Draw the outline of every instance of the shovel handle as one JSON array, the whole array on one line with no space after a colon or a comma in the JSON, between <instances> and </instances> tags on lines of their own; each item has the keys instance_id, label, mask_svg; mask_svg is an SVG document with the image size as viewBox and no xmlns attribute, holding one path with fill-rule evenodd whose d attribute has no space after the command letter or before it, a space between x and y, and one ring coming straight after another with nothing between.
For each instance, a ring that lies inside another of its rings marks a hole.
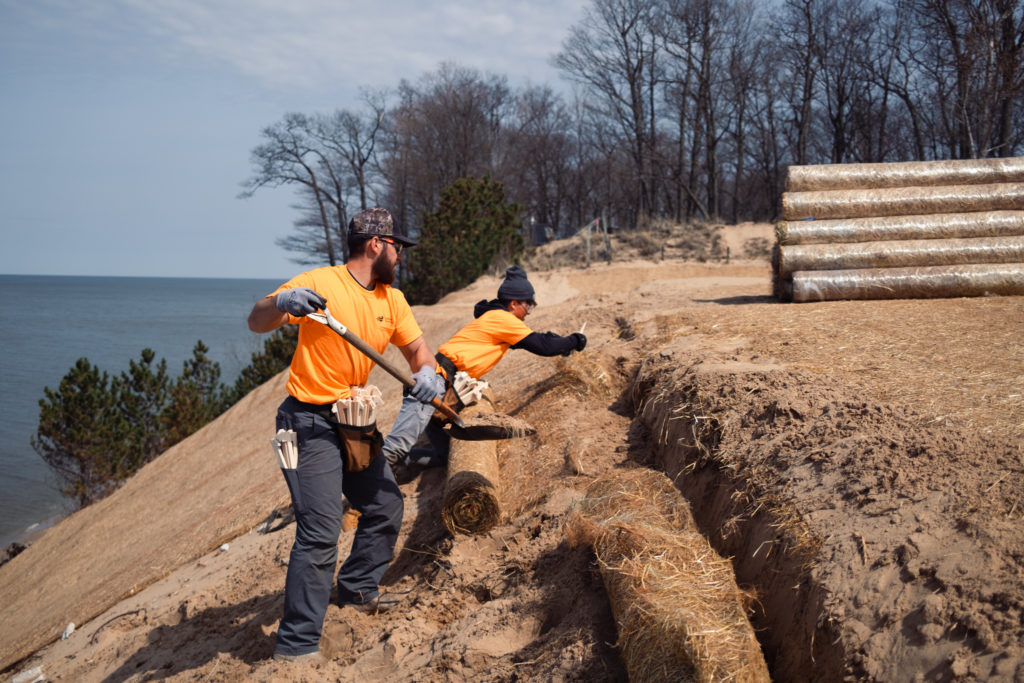
<instances>
[{"instance_id":1,"label":"shovel handle","mask_svg":"<svg viewBox=\"0 0 1024 683\"><path fill-rule=\"evenodd\" d=\"M335 330L349 343L402 383L406 387L410 389L416 384L409 372L393 364L377 351L360 338L346 328L342 328L343 331ZM457 426L464 427L464 423L455 411L436 397L431 402L432 406L444 413Z\"/></svg>"}]
</instances>

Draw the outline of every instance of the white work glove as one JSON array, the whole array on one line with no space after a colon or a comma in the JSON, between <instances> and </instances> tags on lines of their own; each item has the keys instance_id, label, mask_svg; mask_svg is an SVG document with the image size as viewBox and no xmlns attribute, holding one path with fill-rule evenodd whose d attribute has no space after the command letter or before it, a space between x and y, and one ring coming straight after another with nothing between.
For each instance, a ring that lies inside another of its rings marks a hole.
<instances>
[{"instance_id":1,"label":"white work glove","mask_svg":"<svg viewBox=\"0 0 1024 683\"><path fill-rule=\"evenodd\" d=\"M306 287L299 287L291 289L287 289L276 295L275 304L279 311L301 317L323 308L327 300L314 290Z\"/></svg>"},{"instance_id":2,"label":"white work glove","mask_svg":"<svg viewBox=\"0 0 1024 683\"><path fill-rule=\"evenodd\" d=\"M434 367L425 364L419 371L413 374L415 384L410 390L410 394L419 401L423 403L430 403L433 399L438 397L443 393L445 386L443 378L435 371Z\"/></svg>"}]
</instances>

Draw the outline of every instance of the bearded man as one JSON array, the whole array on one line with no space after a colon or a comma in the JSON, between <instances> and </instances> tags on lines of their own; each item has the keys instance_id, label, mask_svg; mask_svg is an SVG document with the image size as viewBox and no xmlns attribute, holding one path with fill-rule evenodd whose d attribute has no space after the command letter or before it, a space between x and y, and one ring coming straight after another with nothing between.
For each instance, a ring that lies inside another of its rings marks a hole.
<instances>
[{"instance_id":1,"label":"bearded man","mask_svg":"<svg viewBox=\"0 0 1024 683\"><path fill-rule=\"evenodd\" d=\"M403 294L391 286L403 249L416 243L396 233L389 211L373 207L354 216L349 225L349 261L344 265L318 268L298 275L255 304L247 322L253 332L269 332L285 324L299 325L298 343L290 365L286 399L279 406L275 423L280 436L282 430L298 447L297 467L281 467L291 496L297 525L286 578L284 614L277 632L274 658L291 661L319 658L319 643L330 594L344 509L343 495L360 515L351 551L337 573L338 604L374 613L394 606L398 602L379 592L379 582L392 559L403 515L402 495L385 458L379 457L383 440L376 425L341 425L332 407L336 401L352 397L354 389L365 385L374 363L328 327L305 316L327 307L336 319L380 353L391 343L400 349L414 374L415 386L407 392L418 401L428 403L444 391L444 381L436 372L436 362Z\"/></svg>"}]
</instances>

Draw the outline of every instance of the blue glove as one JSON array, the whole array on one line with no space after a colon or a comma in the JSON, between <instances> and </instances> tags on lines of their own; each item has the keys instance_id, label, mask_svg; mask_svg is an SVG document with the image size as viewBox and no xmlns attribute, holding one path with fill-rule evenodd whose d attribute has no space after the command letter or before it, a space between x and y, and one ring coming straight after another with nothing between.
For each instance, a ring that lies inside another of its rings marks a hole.
<instances>
[{"instance_id":1,"label":"blue glove","mask_svg":"<svg viewBox=\"0 0 1024 683\"><path fill-rule=\"evenodd\" d=\"M439 397L444 390L444 384L443 379L435 370L431 365L424 365L419 371L413 374L415 384L410 390L410 394L419 401L423 403L429 403L435 398Z\"/></svg>"},{"instance_id":2,"label":"blue glove","mask_svg":"<svg viewBox=\"0 0 1024 683\"><path fill-rule=\"evenodd\" d=\"M275 304L279 311L301 317L323 308L327 300L314 290L304 287L298 287L280 292L276 297Z\"/></svg>"}]
</instances>

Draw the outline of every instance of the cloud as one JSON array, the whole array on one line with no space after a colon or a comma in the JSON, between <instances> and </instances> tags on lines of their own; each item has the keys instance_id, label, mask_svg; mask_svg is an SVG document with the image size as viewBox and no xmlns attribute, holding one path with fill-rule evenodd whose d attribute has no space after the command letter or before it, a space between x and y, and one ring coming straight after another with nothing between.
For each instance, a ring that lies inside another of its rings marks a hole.
<instances>
[{"instance_id":1,"label":"cloud","mask_svg":"<svg viewBox=\"0 0 1024 683\"><path fill-rule=\"evenodd\" d=\"M178 49L227 65L271 88L310 89L341 81L354 85L390 86L402 78L412 79L446 61L508 76L514 81L548 81L556 76L547 61L558 50L569 27L581 17L584 0L501 2L495 0L434 3L410 0L396 0L387 3L331 2L322 0L204 0L119 0L121 9L136 17L135 25L176 45Z\"/></svg>"}]
</instances>

